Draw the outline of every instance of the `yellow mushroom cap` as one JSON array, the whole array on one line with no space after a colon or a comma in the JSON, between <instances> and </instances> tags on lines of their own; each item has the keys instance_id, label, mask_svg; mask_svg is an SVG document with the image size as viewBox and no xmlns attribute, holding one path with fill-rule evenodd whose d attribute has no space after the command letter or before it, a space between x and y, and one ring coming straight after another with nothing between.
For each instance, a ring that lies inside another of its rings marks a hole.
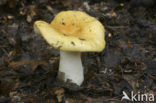
<instances>
[{"instance_id":1,"label":"yellow mushroom cap","mask_svg":"<svg viewBox=\"0 0 156 103\"><path fill-rule=\"evenodd\" d=\"M57 49L59 49L63 51L85 52L98 52L102 51L105 47L105 30L102 24L95 18L83 12L79 11L63 11L59 13L58 13L50 24L43 21L36 21L34 24L35 31L39 31L46 41L52 46Z\"/></svg>"}]
</instances>

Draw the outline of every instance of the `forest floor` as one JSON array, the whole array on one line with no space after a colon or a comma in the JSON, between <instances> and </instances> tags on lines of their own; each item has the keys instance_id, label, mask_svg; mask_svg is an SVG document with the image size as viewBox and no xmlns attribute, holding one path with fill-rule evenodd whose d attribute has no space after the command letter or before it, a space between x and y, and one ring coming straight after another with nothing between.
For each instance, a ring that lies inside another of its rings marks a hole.
<instances>
[{"instance_id":1,"label":"forest floor","mask_svg":"<svg viewBox=\"0 0 156 103\"><path fill-rule=\"evenodd\" d=\"M0 3L0 103L73 103L121 103L122 93L124 91L129 94L133 91L136 92L153 94L156 98L156 5L154 8L155 3L150 0L146 3L142 2L138 3L133 0L90 0L86 1L80 0L32 0L1 0ZM50 23L51 21L57 13L65 10L78 10L83 11L95 17L105 26L106 32L105 36L106 42L106 48L100 53L82 53L82 58L85 74L85 79L80 89L74 90L70 89L70 87L57 84L56 79L59 63L59 51L53 48L39 35L34 33L33 24L36 20L43 20ZM133 102L124 100L122 103L131 103Z\"/></svg>"}]
</instances>

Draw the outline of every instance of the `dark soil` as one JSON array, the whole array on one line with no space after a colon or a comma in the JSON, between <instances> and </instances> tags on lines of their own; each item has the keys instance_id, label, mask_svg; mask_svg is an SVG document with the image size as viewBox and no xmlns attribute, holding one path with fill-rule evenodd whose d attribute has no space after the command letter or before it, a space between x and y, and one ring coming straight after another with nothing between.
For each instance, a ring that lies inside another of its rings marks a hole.
<instances>
[{"instance_id":1,"label":"dark soil","mask_svg":"<svg viewBox=\"0 0 156 103\"><path fill-rule=\"evenodd\" d=\"M121 103L122 91L129 93L132 91L136 92L140 91L142 93L152 93L156 96L156 6L156 2L153 0L84 0L13 0L1 0L0 3L0 103L73 103ZM106 32L105 36L107 45L103 52L99 53L82 53L82 59L85 70L85 80L82 86L78 89L74 90L69 87L58 84L56 79L59 61L59 52L46 43L44 39L39 35L34 33L33 28L33 23L37 20L42 20L50 22L58 12L63 11L64 10L79 10L84 11L100 20L103 25L105 26ZM129 101L122 101L122 103L132 103Z\"/></svg>"}]
</instances>

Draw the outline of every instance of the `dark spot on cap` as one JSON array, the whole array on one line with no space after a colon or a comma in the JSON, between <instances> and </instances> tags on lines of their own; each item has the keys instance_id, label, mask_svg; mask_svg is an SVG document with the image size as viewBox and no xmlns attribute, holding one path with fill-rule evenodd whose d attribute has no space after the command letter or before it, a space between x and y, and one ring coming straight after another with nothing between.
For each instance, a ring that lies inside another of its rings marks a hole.
<instances>
[{"instance_id":1,"label":"dark spot on cap","mask_svg":"<svg viewBox=\"0 0 156 103\"><path fill-rule=\"evenodd\" d=\"M76 25L74 24L73 22L72 26Z\"/></svg>"},{"instance_id":2,"label":"dark spot on cap","mask_svg":"<svg viewBox=\"0 0 156 103\"><path fill-rule=\"evenodd\" d=\"M62 35L67 36L67 34L64 34Z\"/></svg>"},{"instance_id":3,"label":"dark spot on cap","mask_svg":"<svg viewBox=\"0 0 156 103\"><path fill-rule=\"evenodd\" d=\"M81 38L78 39L84 41L87 39Z\"/></svg>"},{"instance_id":4,"label":"dark spot on cap","mask_svg":"<svg viewBox=\"0 0 156 103\"><path fill-rule=\"evenodd\" d=\"M65 25L64 21L63 23L62 21L62 25Z\"/></svg>"},{"instance_id":5,"label":"dark spot on cap","mask_svg":"<svg viewBox=\"0 0 156 103\"><path fill-rule=\"evenodd\" d=\"M75 46L75 44L72 40L71 44Z\"/></svg>"}]
</instances>

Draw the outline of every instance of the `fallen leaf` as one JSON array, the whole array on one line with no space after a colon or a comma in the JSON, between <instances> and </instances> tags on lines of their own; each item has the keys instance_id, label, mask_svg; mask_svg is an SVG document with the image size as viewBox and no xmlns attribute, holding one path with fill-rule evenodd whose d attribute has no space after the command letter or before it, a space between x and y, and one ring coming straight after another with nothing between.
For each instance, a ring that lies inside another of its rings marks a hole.
<instances>
[{"instance_id":1,"label":"fallen leaf","mask_svg":"<svg viewBox=\"0 0 156 103\"><path fill-rule=\"evenodd\" d=\"M9 63L9 67L12 67L13 69L27 64L27 65L31 65L33 72L37 66L41 65L45 65L46 64L45 61L41 61L29 60L23 60L21 61L11 61L13 62Z\"/></svg>"},{"instance_id":2,"label":"fallen leaf","mask_svg":"<svg viewBox=\"0 0 156 103\"><path fill-rule=\"evenodd\" d=\"M54 92L57 97L58 102L62 102L63 100L63 98L65 90L62 88L56 88L55 92Z\"/></svg>"}]
</instances>

